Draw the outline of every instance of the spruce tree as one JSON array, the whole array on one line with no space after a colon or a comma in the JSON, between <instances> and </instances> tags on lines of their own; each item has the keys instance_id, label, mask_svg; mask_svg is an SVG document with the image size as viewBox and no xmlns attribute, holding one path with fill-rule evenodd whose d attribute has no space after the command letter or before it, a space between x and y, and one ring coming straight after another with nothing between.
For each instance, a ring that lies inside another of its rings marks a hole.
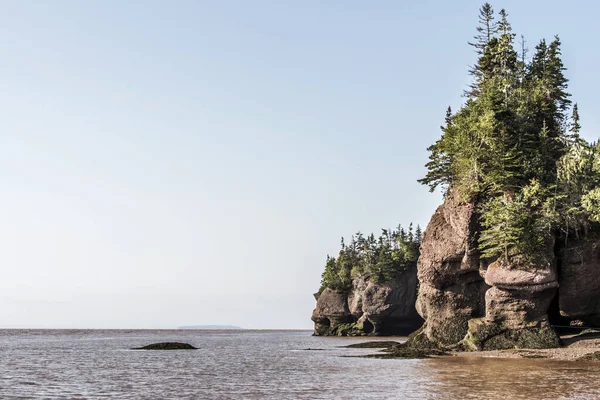
<instances>
[{"instance_id":1,"label":"spruce tree","mask_svg":"<svg viewBox=\"0 0 600 400\"><path fill-rule=\"evenodd\" d=\"M496 35L498 28L497 24L494 20L494 12L492 7L489 3L485 3L479 10L479 24L476 28L477 34L474 38L475 42L469 42L469 45L474 46L476 53L481 57L478 61L469 71L474 78L474 82L470 85L469 90L465 91L465 95L470 98L474 98L480 95L481 91L480 86L484 78L484 68L481 63L481 58L485 53L488 46L493 37Z\"/></svg>"},{"instance_id":2,"label":"spruce tree","mask_svg":"<svg viewBox=\"0 0 600 400\"><path fill-rule=\"evenodd\" d=\"M415 231L415 242L419 244L422 242L422 237L423 239L422 232L422 231L419 225L417 225L417 227Z\"/></svg>"},{"instance_id":3,"label":"spruce tree","mask_svg":"<svg viewBox=\"0 0 600 400\"><path fill-rule=\"evenodd\" d=\"M428 149L430 153L426 176L418 181L429 186L432 191L439 187L457 194L460 200L474 203L478 207L482 229L478 245L486 257L504 257L505 262L513 255L527 256L530 262L537 256L544 263L544 238L557 228L567 233L587 230L600 214L600 158L596 153L597 145L590 145L579 137L580 125L578 108L574 105L570 125L566 116L571 104L561 54L561 43L558 35L549 44L544 40L539 41L531 60L527 60L527 49L522 38L519 55L515 49L514 35L505 9L499 13L498 23L494 23L492 8L486 3L480 11L480 24L474 45L478 55L477 64L471 70L473 80L465 104L455 113L447 111L441 137Z\"/></svg>"},{"instance_id":4,"label":"spruce tree","mask_svg":"<svg viewBox=\"0 0 600 400\"><path fill-rule=\"evenodd\" d=\"M571 120L571 124L569 130L570 134L569 137L571 141L575 141L580 138L579 134L581 129L579 112L578 111L578 106L576 102L573 107Z\"/></svg>"},{"instance_id":5,"label":"spruce tree","mask_svg":"<svg viewBox=\"0 0 600 400\"><path fill-rule=\"evenodd\" d=\"M420 230L418 226L416 234L412 233L412 224L409 225L408 235L400 224L396 230L382 229L382 233L377 239L373 233L366 237L359 232L352 236L349 245L345 245L344 239L341 240L341 248L336 259L327 255L325 269L322 275L320 293L326 288L337 290L349 290L352 284L352 279L358 276L377 282L387 282L395 279L397 275L411 266L415 266L419 255L420 235Z\"/></svg>"},{"instance_id":6,"label":"spruce tree","mask_svg":"<svg viewBox=\"0 0 600 400\"><path fill-rule=\"evenodd\" d=\"M489 3L485 3L479 10L479 24L476 28L477 34L474 38L475 42L469 42L469 45L473 46L478 54L483 54L488 43L495 34L497 30L497 25L494 21L494 11L492 7Z\"/></svg>"}]
</instances>

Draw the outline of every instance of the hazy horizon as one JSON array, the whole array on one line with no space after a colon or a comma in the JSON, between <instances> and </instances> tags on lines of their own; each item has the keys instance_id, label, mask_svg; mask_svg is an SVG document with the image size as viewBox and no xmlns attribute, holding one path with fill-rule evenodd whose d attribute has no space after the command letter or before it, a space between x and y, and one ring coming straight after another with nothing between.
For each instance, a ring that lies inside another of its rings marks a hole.
<instances>
[{"instance_id":1,"label":"hazy horizon","mask_svg":"<svg viewBox=\"0 0 600 400\"><path fill-rule=\"evenodd\" d=\"M295 5L272 1L173 1L3 2L1 33L2 111L0 141L0 175L4 190L0 202L0 263L3 273L0 285L0 328L175 328L185 325L234 325L250 329L308 329L326 255L338 253L340 237L413 223L424 227L442 198L415 181L425 175L426 148L436 140L448 105L458 110L476 55L467 43L475 35L480 1L404 3L390 0L371 4L356 1L327 3L310 1ZM600 8L594 1L568 5L555 1L504 1L491 3L497 11L506 7L515 33L525 35L531 52L539 40L560 34L571 99L579 104L583 137L596 139L600 131L597 67L600 60L592 35L586 32Z\"/></svg>"}]
</instances>

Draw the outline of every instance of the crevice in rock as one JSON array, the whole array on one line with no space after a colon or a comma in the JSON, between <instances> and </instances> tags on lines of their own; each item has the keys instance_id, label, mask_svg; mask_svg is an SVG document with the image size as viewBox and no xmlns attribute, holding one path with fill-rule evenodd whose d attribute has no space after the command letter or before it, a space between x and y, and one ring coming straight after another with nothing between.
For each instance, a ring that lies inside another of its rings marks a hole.
<instances>
[{"instance_id":1,"label":"crevice in rock","mask_svg":"<svg viewBox=\"0 0 600 400\"><path fill-rule=\"evenodd\" d=\"M367 334L371 334L374 330L374 326L368 319L363 322L363 332Z\"/></svg>"},{"instance_id":2,"label":"crevice in rock","mask_svg":"<svg viewBox=\"0 0 600 400\"><path fill-rule=\"evenodd\" d=\"M559 335L565 333L573 333L574 331L569 328L571 321L571 319L565 317L560 314L559 299L559 293L558 289L553 299L550 304L548 312L548 318L551 325L552 325Z\"/></svg>"}]
</instances>

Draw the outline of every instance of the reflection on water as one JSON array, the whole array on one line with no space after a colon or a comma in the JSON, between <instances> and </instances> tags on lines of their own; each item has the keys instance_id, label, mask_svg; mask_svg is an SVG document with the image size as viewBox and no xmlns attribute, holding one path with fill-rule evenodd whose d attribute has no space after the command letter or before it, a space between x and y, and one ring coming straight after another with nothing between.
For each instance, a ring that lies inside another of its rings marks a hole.
<instances>
[{"instance_id":1,"label":"reflection on water","mask_svg":"<svg viewBox=\"0 0 600 400\"><path fill-rule=\"evenodd\" d=\"M0 330L0 399L41 398L55 399L64 398L171 399L391 399L600 399L600 367L595 364L570 363L532 359L447 358L423 360L386 360L341 357L345 355L369 354L372 350L338 348L364 339L311 337L309 332L273 331L28 331ZM169 351L165 352L131 351L127 349L159 341L183 341L200 348L196 351Z\"/></svg>"}]
</instances>

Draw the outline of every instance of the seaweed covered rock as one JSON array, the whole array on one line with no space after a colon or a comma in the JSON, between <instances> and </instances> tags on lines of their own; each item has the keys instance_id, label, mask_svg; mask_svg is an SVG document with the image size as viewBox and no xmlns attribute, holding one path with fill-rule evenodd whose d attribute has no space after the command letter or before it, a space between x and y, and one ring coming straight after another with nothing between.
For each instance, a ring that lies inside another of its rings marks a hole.
<instances>
[{"instance_id":1,"label":"seaweed covered rock","mask_svg":"<svg viewBox=\"0 0 600 400\"><path fill-rule=\"evenodd\" d=\"M547 320L544 320L522 325L518 327L506 325L499 321L491 321L484 318L470 320L468 333L464 340L460 342L460 349L468 351L489 350L520 349L539 349L560 347L560 342L558 336Z\"/></svg>"},{"instance_id":2,"label":"seaweed covered rock","mask_svg":"<svg viewBox=\"0 0 600 400\"><path fill-rule=\"evenodd\" d=\"M443 346L455 344L465 337L468 327L468 322L471 318L483 316L485 308L484 296L487 286L479 273L479 253L473 244L477 226L474 204L462 203L455 194L450 193L432 217L424 233L418 265L418 277L420 284L416 308L425 321L422 329L410 338L411 343L424 343L435 346Z\"/></svg>"},{"instance_id":3,"label":"seaweed covered rock","mask_svg":"<svg viewBox=\"0 0 600 400\"><path fill-rule=\"evenodd\" d=\"M370 342L364 342L356 343L349 345L343 347L348 348L372 349L374 348L377 349L387 349L401 344L399 342L391 341L372 341Z\"/></svg>"},{"instance_id":4,"label":"seaweed covered rock","mask_svg":"<svg viewBox=\"0 0 600 400\"><path fill-rule=\"evenodd\" d=\"M597 352L590 353L580 357L575 361L590 362L600 362L600 351L595 351Z\"/></svg>"},{"instance_id":5,"label":"seaweed covered rock","mask_svg":"<svg viewBox=\"0 0 600 400\"><path fill-rule=\"evenodd\" d=\"M191 345L186 343L174 342L162 342L160 343L156 343L133 349L134 350L196 350L197 348Z\"/></svg>"},{"instance_id":6,"label":"seaweed covered rock","mask_svg":"<svg viewBox=\"0 0 600 400\"><path fill-rule=\"evenodd\" d=\"M418 348L411 346L407 346L404 344L400 344L383 350L382 353L367 355L363 357L368 358L391 359L401 358L404 359L420 359L429 358L433 356L444 356L450 354L445 351L435 348Z\"/></svg>"}]
</instances>

